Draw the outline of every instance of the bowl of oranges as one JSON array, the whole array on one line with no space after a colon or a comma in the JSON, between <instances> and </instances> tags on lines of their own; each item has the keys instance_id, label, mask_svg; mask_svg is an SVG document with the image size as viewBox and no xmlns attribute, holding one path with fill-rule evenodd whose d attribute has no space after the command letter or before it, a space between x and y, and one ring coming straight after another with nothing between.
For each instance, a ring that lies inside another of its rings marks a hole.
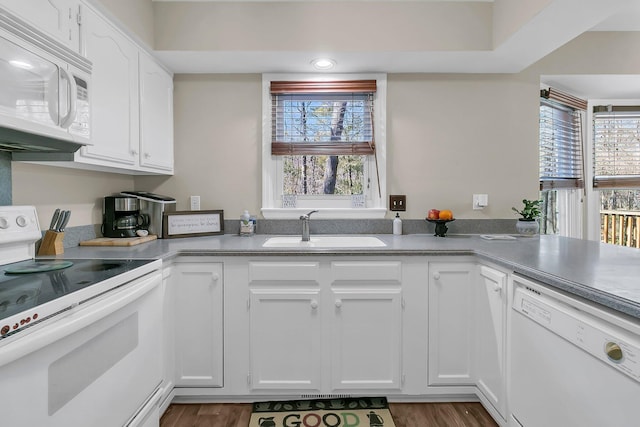
<instances>
[{"instance_id":1,"label":"bowl of oranges","mask_svg":"<svg viewBox=\"0 0 640 427\"><path fill-rule=\"evenodd\" d=\"M435 236L441 237L445 237L448 230L446 223L450 222L455 220L452 211L447 209L442 210L434 209L430 209L427 215L426 220L431 223L435 223Z\"/></svg>"}]
</instances>

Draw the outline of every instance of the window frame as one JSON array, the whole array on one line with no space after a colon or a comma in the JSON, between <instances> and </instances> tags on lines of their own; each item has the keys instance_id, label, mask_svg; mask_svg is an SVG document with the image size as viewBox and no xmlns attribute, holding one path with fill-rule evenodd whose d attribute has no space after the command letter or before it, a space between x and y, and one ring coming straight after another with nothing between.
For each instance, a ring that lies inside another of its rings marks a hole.
<instances>
[{"instance_id":1,"label":"window frame","mask_svg":"<svg viewBox=\"0 0 640 427\"><path fill-rule=\"evenodd\" d=\"M555 191L557 195L558 219L557 225L558 229L557 235L578 238L582 238L584 234L585 215L586 215L584 199L586 181L589 171L590 160L588 153L590 149L589 140L590 136L588 124L590 119L589 110L589 103L569 95L558 92L567 97L568 103L563 103L563 96L550 98L540 96L539 106L544 102L553 101L570 109L585 109L586 113L581 116L581 125L583 136L587 140L581 145L583 166L581 172L582 178L550 179L545 180L539 177L540 183L540 197L543 191ZM541 136L539 132L538 139L538 145L540 150ZM543 93L547 86L540 86ZM540 120L540 107L539 108L538 120Z\"/></svg>"},{"instance_id":2,"label":"window frame","mask_svg":"<svg viewBox=\"0 0 640 427\"><path fill-rule=\"evenodd\" d=\"M262 204L261 213L265 219L298 219L300 215L314 209L320 211L313 216L328 219L348 218L369 219L384 218L387 212L386 199L386 117L387 75L382 73L359 74L262 74ZM283 164L282 156L271 155L272 129L270 81L286 81L364 80L376 80L377 87L374 103L374 114L375 156L371 155L365 157L365 181L368 185L364 192L366 203L366 208L351 208L351 198L347 196L322 195L314 196L297 196L297 208L282 208ZM378 175L380 184L378 192ZM376 174L376 158L377 162L377 177Z\"/></svg>"},{"instance_id":3,"label":"window frame","mask_svg":"<svg viewBox=\"0 0 640 427\"><path fill-rule=\"evenodd\" d=\"M594 174L594 145L593 110L594 106L603 105L631 106L636 105L640 105L640 99L608 99L590 99L588 103L586 120L588 124L585 129L587 136L587 146L585 152L585 159L587 163L585 181L586 199L586 239L601 242L601 236L600 199L599 189L593 186ZM612 188L601 188L605 190Z\"/></svg>"}]
</instances>

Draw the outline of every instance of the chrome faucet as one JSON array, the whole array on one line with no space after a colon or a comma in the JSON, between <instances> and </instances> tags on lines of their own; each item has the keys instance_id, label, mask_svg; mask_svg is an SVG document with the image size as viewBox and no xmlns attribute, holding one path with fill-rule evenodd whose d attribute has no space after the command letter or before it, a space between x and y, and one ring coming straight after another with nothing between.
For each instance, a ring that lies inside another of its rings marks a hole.
<instances>
[{"instance_id":1,"label":"chrome faucet","mask_svg":"<svg viewBox=\"0 0 640 427\"><path fill-rule=\"evenodd\" d=\"M310 236L309 221L311 214L312 214L319 211L317 210L313 210L304 215L300 215L300 219L302 222L302 242L306 242L310 241Z\"/></svg>"}]
</instances>

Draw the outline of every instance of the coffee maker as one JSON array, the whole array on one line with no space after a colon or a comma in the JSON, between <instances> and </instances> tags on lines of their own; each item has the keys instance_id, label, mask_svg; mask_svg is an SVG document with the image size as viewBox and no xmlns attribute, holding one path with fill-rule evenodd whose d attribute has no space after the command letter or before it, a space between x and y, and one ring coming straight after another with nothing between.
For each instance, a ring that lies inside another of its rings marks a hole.
<instances>
[{"instance_id":1,"label":"coffee maker","mask_svg":"<svg viewBox=\"0 0 640 427\"><path fill-rule=\"evenodd\" d=\"M136 197L120 196L104 196L102 233L104 237L110 237L114 238L123 237L136 237L137 230L146 230L148 226L148 221L144 216L140 214L139 201Z\"/></svg>"},{"instance_id":2,"label":"coffee maker","mask_svg":"<svg viewBox=\"0 0 640 427\"><path fill-rule=\"evenodd\" d=\"M121 195L137 197L139 201L140 214L143 215L148 222L148 230L150 234L156 235L159 240L165 237L163 234L163 214L176 211L176 201L174 198L145 191L121 191Z\"/></svg>"}]
</instances>

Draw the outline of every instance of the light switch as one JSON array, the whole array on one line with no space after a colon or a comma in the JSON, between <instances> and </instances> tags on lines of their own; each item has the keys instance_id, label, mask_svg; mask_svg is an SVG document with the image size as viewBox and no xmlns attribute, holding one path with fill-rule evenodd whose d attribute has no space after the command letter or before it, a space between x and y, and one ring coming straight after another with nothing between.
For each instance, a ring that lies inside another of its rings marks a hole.
<instances>
[{"instance_id":1,"label":"light switch","mask_svg":"<svg viewBox=\"0 0 640 427\"><path fill-rule=\"evenodd\" d=\"M476 210L480 210L487 206L488 206L488 194L474 194L473 197L473 209Z\"/></svg>"},{"instance_id":2,"label":"light switch","mask_svg":"<svg viewBox=\"0 0 640 427\"><path fill-rule=\"evenodd\" d=\"M190 196L190 207L192 211L195 211L200 210L200 196Z\"/></svg>"}]
</instances>

